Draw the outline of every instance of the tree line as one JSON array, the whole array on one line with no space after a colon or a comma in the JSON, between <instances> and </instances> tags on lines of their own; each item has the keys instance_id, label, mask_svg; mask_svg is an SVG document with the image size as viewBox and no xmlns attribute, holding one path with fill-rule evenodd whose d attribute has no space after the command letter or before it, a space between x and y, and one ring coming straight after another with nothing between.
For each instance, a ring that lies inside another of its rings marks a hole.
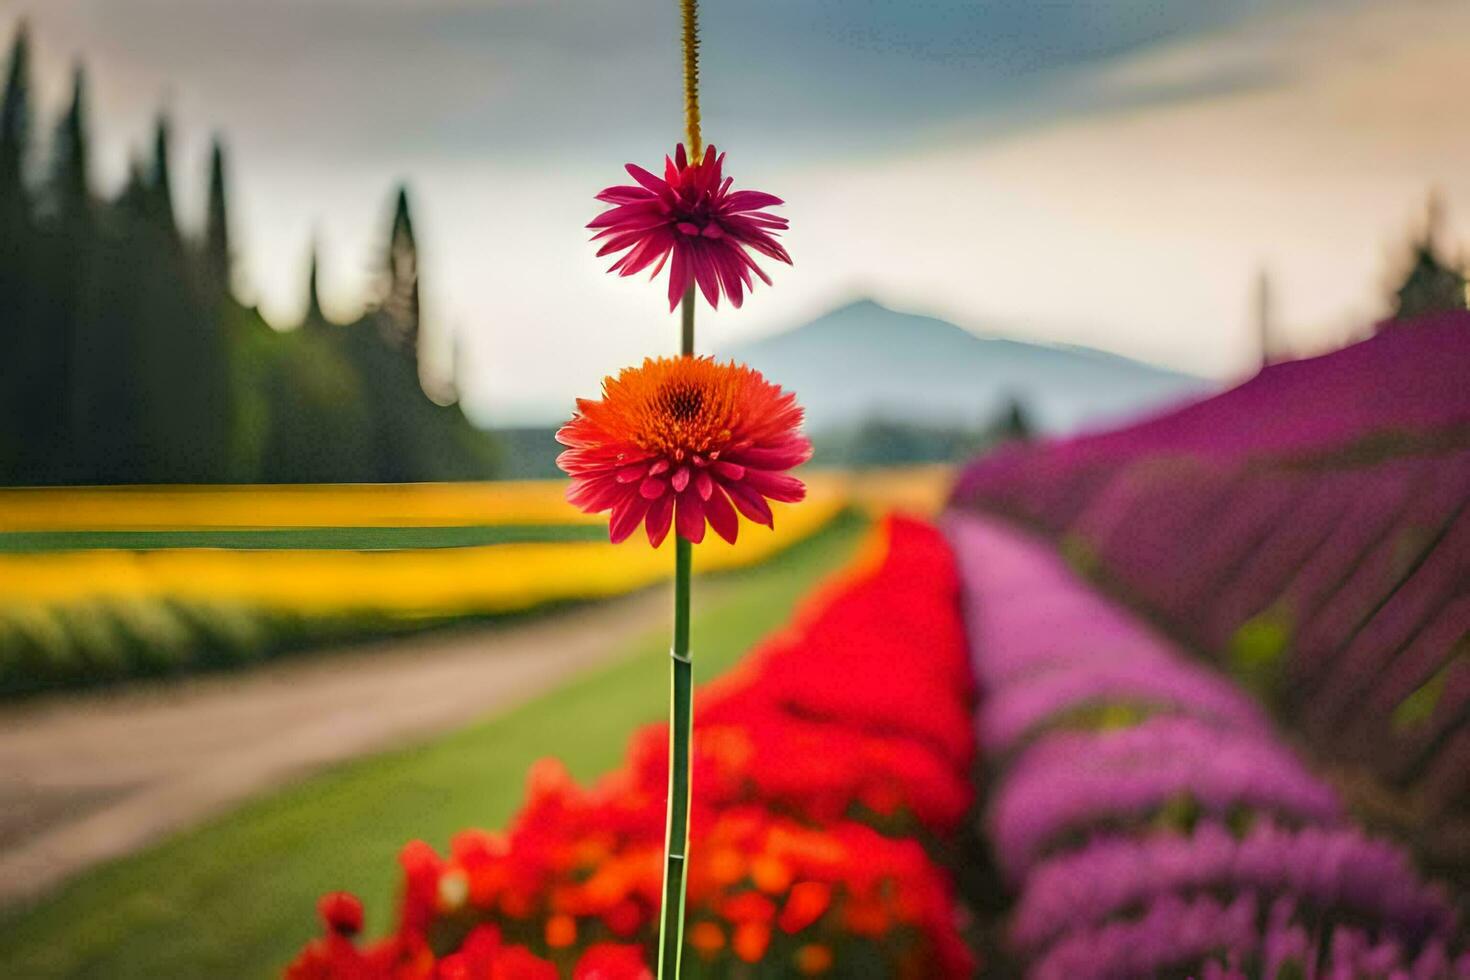
<instances>
[{"instance_id":1,"label":"tree line","mask_svg":"<svg viewBox=\"0 0 1470 980\"><path fill-rule=\"evenodd\" d=\"M308 313L298 328L279 332L234 296L226 147L216 138L211 151L205 226L198 236L181 231L174 211L168 118L159 116L148 158L134 161L122 190L107 199L91 185L86 72L76 69L69 103L55 123L46 158L39 159L38 118L31 96L29 35L22 24L11 47L0 106L0 482L9 484L413 481L486 477L493 471L494 455L488 437L471 426L457 406L437 404L425 394L419 375L419 268L408 191L400 187L374 294L365 313L353 323L331 324L321 311L313 255Z\"/></svg>"}]
</instances>

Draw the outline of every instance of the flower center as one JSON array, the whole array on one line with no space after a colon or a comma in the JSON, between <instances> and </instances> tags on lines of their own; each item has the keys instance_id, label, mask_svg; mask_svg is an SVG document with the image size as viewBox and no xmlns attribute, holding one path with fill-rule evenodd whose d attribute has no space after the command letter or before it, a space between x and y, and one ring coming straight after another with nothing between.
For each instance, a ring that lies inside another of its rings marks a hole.
<instances>
[{"instance_id":1,"label":"flower center","mask_svg":"<svg viewBox=\"0 0 1470 980\"><path fill-rule=\"evenodd\" d=\"M678 422L685 423L692 420L698 416L704 405L704 392L702 388L686 382L674 382L665 385L659 393L658 398L665 413Z\"/></svg>"},{"instance_id":2,"label":"flower center","mask_svg":"<svg viewBox=\"0 0 1470 980\"><path fill-rule=\"evenodd\" d=\"M677 377L665 380L656 387L645 405L635 441L643 448L679 463L691 455L717 453L730 438L734 417L733 393L702 378Z\"/></svg>"}]
</instances>

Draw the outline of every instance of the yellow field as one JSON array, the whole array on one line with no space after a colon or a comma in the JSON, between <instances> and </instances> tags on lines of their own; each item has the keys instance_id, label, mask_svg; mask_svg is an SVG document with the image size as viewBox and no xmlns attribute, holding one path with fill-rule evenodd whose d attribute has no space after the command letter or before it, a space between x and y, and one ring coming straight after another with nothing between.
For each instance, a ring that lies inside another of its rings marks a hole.
<instances>
[{"instance_id":1,"label":"yellow field","mask_svg":"<svg viewBox=\"0 0 1470 980\"><path fill-rule=\"evenodd\" d=\"M628 592L668 577L672 564L670 543L655 552L639 535L618 547L605 542L526 543L420 550L245 550L193 548L141 551L107 549L0 555L0 595L6 604L62 604L100 598L225 602L308 615L363 612L409 617L511 612L561 600L596 598ZM580 514L562 500L563 481L527 483L401 486L19 490L0 492L0 530L146 530L203 528L444 526L498 524L561 524L606 521ZM695 551L696 570L719 571L754 564L818 531L843 509L932 511L948 483L948 470L928 468L873 476L821 473L807 475L810 495L802 505L776 506L775 532L744 522L736 546L711 537Z\"/></svg>"},{"instance_id":2,"label":"yellow field","mask_svg":"<svg viewBox=\"0 0 1470 980\"><path fill-rule=\"evenodd\" d=\"M491 524L549 525L606 523L606 516L583 514L564 502L564 480L439 484L182 487L28 488L0 490L0 530L19 531L62 530L156 530L221 528L382 527L467 526Z\"/></svg>"},{"instance_id":3,"label":"yellow field","mask_svg":"<svg viewBox=\"0 0 1470 980\"><path fill-rule=\"evenodd\" d=\"M229 601L263 608L317 614L369 611L393 615L428 616L515 611L554 601L608 596L637 589L665 577L672 565L670 546L655 551L636 538L617 546L604 542L537 543L402 551L181 549L139 552L112 550L0 556L0 595L11 601L58 603L93 597L126 598L164 597L187 601ZM845 505L839 496L826 496L777 511L777 531L747 525L734 546L712 539L696 548L696 566L705 572L754 564L821 528Z\"/></svg>"},{"instance_id":4,"label":"yellow field","mask_svg":"<svg viewBox=\"0 0 1470 980\"><path fill-rule=\"evenodd\" d=\"M83 530L158 530L217 528L381 527L604 524L606 515L585 515L565 503L565 480L440 484L177 487L135 487L0 489L0 531ZM901 509L930 514L940 509L953 472L948 466L927 466L862 473L821 472L804 475L814 493L841 492L863 509Z\"/></svg>"}]
</instances>

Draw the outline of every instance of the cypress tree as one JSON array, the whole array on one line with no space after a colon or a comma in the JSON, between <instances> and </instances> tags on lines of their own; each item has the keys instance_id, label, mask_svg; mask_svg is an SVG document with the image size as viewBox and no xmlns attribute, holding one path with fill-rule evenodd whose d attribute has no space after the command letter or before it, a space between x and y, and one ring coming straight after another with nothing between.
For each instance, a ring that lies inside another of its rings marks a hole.
<instances>
[{"instance_id":1,"label":"cypress tree","mask_svg":"<svg viewBox=\"0 0 1470 980\"><path fill-rule=\"evenodd\" d=\"M18 29L11 49L4 93L0 101L0 207L12 212L23 210L25 199L25 173L30 149L31 131L29 30L23 21Z\"/></svg>"},{"instance_id":2,"label":"cypress tree","mask_svg":"<svg viewBox=\"0 0 1470 980\"><path fill-rule=\"evenodd\" d=\"M171 125L166 115L161 114L157 119L154 136L154 150L148 184L149 215L154 224L172 241L177 241L179 236L174 212L170 160Z\"/></svg>"},{"instance_id":3,"label":"cypress tree","mask_svg":"<svg viewBox=\"0 0 1470 980\"><path fill-rule=\"evenodd\" d=\"M307 307L302 326L308 328L326 325L328 323L321 306L319 294L319 249L315 239L312 244L309 259Z\"/></svg>"},{"instance_id":4,"label":"cypress tree","mask_svg":"<svg viewBox=\"0 0 1470 980\"><path fill-rule=\"evenodd\" d=\"M1428 202L1424 232L1411 243L1408 271L1400 286L1394 291L1391 302L1393 322L1405 322L1430 314L1467 308L1467 281L1463 268L1441 256L1438 243L1444 215L1442 200L1433 193Z\"/></svg>"},{"instance_id":5,"label":"cypress tree","mask_svg":"<svg viewBox=\"0 0 1470 980\"><path fill-rule=\"evenodd\" d=\"M86 130L86 77L84 68L79 65L74 69L72 97L68 109L57 125L52 157L52 166L48 183L49 207L58 224L64 226L90 217L92 208L89 180L90 168L90 152Z\"/></svg>"},{"instance_id":6,"label":"cypress tree","mask_svg":"<svg viewBox=\"0 0 1470 980\"><path fill-rule=\"evenodd\" d=\"M211 152L203 259L206 288L212 298L225 298L231 294L231 278L233 263L229 230L229 216L226 195L226 175L225 152L220 138L215 137Z\"/></svg>"},{"instance_id":7,"label":"cypress tree","mask_svg":"<svg viewBox=\"0 0 1470 980\"><path fill-rule=\"evenodd\" d=\"M98 232L89 181L90 157L86 125L86 77L81 65L74 70L71 104L57 125L47 189L47 287L52 291L50 332L53 336L55 384L59 398L56 421L62 454L60 477L67 480L86 479L88 462L95 454L92 437L94 412L91 398L99 371L108 370L93 347L99 336L97 289Z\"/></svg>"},{"instance_id":8,"label":"cypress tree","mask_svg":"<svg viewBox=\"0 0 1470 980\"><path fill-rule=\"evenodd\" d=\"M39 303L37 297L31 204L26 189L26 171L31 147L30 62L28 29L23 22L17 31L9 57L4 90L0 97L0 479L12 480L39 467L34 455L43 443L32 426L37 414L34 403L37 388Z\"/></svg>"},{"instance_id":9,"label":"cypress tree","mask_svg":"<svg viewBox=\"0 0 1470 980\"><path fill-rule=\"evenodd\" d=\"M394 347L403 351L413 360L417 360L420 325L419 261L409 205L407 188L401 186L398 191L386 257L385 284L381 306L385 339Z\"/></svg>"}]
</instances>

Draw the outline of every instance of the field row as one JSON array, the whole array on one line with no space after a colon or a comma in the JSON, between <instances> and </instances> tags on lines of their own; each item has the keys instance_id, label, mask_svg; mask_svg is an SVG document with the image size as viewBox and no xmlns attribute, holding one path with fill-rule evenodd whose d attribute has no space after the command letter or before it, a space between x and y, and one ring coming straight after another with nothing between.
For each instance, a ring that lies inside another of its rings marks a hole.
<instances>
[{"instance_id":1,"label":"field row","mask_svg":"<svg viewBox=\"0 0 1470 980\"><path fill-rule=\"evenodd\" d=\"M640 537L616 546L607 542L605 520L589 518L565 503L562 480L530 483L320 487L112 488L0 491L0 695L239 665L304 648L418 628L465 617L499 616L628 593L662 581L672 570L671 543L653 551ZM847 509L936 510L948 483L946 470L925 469L873 474L818 473L808 477L810 496L800 506L774 505L775 530L746 524L734 546L712 536L695 549L696 570L702 574L752 566L813 535Z\"/></svg>"}]
</instances>

